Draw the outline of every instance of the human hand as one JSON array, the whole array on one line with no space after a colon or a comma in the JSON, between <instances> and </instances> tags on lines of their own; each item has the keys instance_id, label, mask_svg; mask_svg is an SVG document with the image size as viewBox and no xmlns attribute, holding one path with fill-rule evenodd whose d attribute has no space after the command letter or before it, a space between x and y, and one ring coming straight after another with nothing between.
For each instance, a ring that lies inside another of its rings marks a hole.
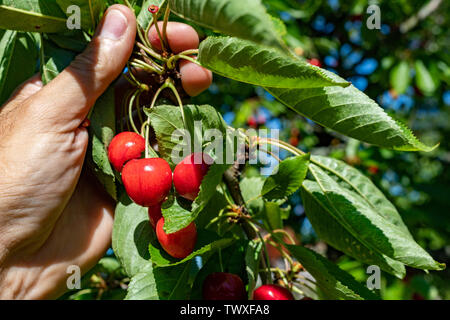
<instances>
[{"instance_id":1,"label":"human hand","mask_svg":"<svg viewBox=\"0 0 450 320\"><path fill-rule=\"evenodd\" d=\"M89 270L103 255L110 245L113 220L114 203L97 185L94 178L87 172L82 170L88 141L88 133L83 123L89 111L97 99L121 73L132 51L136 34L136 22L134 14L125 6L115 5L109 8L92 41L84 53L80 55L56 78L44 87L39 76L35 76L20 87L0 110L0 298L6 299L15 298L30 299L59 297L66 289L67 266L78 265L83 273ZM208 87L212 79L211 73L191 62L184 61L179 65L183 87L188 94L196 95ZM169 23L167 31L170 48L175 52L198 47L198 36L192 27L178 23ZM155 30L151 29L149 34L152 44L156 45Z\"/></svg>"}]
</instances>

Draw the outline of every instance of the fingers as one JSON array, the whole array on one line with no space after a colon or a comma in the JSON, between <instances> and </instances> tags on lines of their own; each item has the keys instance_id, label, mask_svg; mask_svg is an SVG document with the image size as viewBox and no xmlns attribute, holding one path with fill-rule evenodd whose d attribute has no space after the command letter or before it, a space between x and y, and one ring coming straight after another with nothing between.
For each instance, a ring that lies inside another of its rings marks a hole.
<instances>
[{"instance_id":1,"label":"fingers","mask_svg":"<svg viewBox=\"0 0 450 320\"><path fill-rule=\"evenodd\" d=\"M195 96L199 94L210 86L212 82L212 73L208 70L204 68L186 60L180 60L180 70L183 89L191 96ZM170 22L167 26L167 37L170 48L172 52L177 53L191 49L197 49L199 45L199 38L197 33L194 28L184 23ZM158 50L162 50L160 40L155 25L149 31L149 38L152 46ZM162 35L163 29L163 22L159 22L158 25Z\"/></svg>"},{"instance_id":2,"label":"fingers","mask_svg":"<svg viewBox=\"0 0 450 320\"><path fill-rule=\"evenodd\" d=\"M20 103L24 101L37 92L43 87L43 83L42 83L40 74L35 74L35 75L20 85L13 93L9 101L13 101L16 103Z\"/></svg>"},{"instance_id":3,"label":"fingers","mask_svg":"<svg viewBox=\"0 0 450 320\"><path fill-rule=\"evenodd\" d=\"M33 104L39 111L43 118L64 125L67 129L76 128L80 125L97 99L106 89L121 73L132 52L134 44L136 31L136 20L133 12L125 6L119 5L113 5L107 11L93 39L85 51L77 57L65 70L33 97Z\"/></svg>"},{"instance_id":4,"label":"fingers","mask_svg":"<svg viewBox=\"0 0 450 320\"><path fill-rule=\"evenodd\" d=\"M169 22L167 25L167 37L171 51L175 53L179 53L186 50L198 48L199 44L199 38L197 33L194 28L186 24L177 22ZM151 45L155 48L160 51L162 50L161 43L155 25L149 31L149 38ZM158 24L161 34L163 33L163 22L158 22Z\"/></svg>"},{"instance_id":5,"label":"fingers","mask_svg":"<svg viewBox=\"0 0 450 320\"><path fill-rule=\"evenodd\" d=\"M114 202L102 189L95 177L86 169L82 173L75 191L66 208L58 220L50 236L44 245L32 258L30 264L40 266L47 266L40 270L38 282L34 284L34 290L28 290L28 299L55 299L67 290L68 267L75 265L81 267L82 274L91 269L101 258L111 244L111 236L113 224Z\"/></svg>"},{"instance_id":6,"label":"fingers","mask_svg":"<svg viewBox=\"0 0 450 320\"><path fill-rule=\"evenodd\" d=\"M191 96L195 96L199 94L205 90L211 85L212 81L212 72L192 62L185 60L180 60L180 69L182 84L184 91Z\"/></svg>"},{"instance_id":7,"label":"fingers","mask_svg":"<svg viewBox=\"0 0 450 320\"><path fill-rule=\"evenodd\" d=\"M37 74L23 83L16 89L0 111L0 112L5 114L11 110L12 110L17 106L21 104L30 97L40 90L43 86L40 74Z\"/></svg>"}]
</instances>

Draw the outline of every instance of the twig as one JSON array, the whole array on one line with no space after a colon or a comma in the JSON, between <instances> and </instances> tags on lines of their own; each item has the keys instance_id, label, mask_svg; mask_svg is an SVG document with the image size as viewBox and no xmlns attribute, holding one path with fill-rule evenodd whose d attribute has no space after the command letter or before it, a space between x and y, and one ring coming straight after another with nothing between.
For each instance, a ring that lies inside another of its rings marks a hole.
<instances>
[{"instance_id":1,"label":"twig","mask_svg":"<svg viewBox=\"0 0 450 320\"><path fill-rule=\"evenodd\" d=\"M422 20L423 20L436 10L437 10L440 5L442 2L442 0L431 0L418 11L418 13L412 16L402 23L401 22L400 28L400 32L402 33L406 33L412 29Z\"/></svg>"}]
</instances>

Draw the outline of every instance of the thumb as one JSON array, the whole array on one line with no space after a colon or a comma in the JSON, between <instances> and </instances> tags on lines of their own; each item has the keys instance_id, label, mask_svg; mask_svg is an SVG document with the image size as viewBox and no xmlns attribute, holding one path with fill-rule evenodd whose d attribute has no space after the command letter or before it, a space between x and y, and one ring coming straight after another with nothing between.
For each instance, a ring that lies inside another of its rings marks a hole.
<instances>
[{"instance_id":1,"label":"thumb","mask_svg":"<svg viewBox=\"0 0 450 320\"><path fill-rule=\"evenodd\" d=\"M133 50L136 33L136 21L134 13L124 5L113 5L108 9L91 42L83 53L76 57L70 65L53 80L34 96L31 103L39 114L40 121L47 121L46 125L57 125L65 130L75 129L81 124L98 98L121 73Z\"/></svg>"}]
</instances>

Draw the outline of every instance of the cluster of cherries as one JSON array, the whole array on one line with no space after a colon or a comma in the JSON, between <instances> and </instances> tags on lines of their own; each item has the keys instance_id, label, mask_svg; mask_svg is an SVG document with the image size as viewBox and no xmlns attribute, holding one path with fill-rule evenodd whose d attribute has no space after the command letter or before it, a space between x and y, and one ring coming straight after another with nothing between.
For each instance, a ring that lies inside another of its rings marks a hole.
<instances>
[{"instance_id":1,"label":"cluster of cherries","mask_svg":"<svg viewBox=\"0 0 450 320\"><path fill-rule=\"evenodd\" d=\"M198 195L202 179L207 173L209 166L204 160L208 156L204 154L197 155L193 153L182 160L175 168L173 173L167 161L161 158L140 158L145 149L145 139L139 134L132 132L122 132L114 137L108 147L108 157L115 170L121 173L123 183L128 196L137 204L148 208L148 212L150 223L155 231L159 242L165 251L173 257L181 259L193 252L197 239L197 231L194 221L186 227L174 233L168 234L164 230L164 219L162 215L161 206L169 194L173 183L176 191L181 197L193 201ZM200 164L193 161L197 158L201 158Z\"/></svg>"},{"instance_id":2,"label":"cluster of cherries","mask_svg":"<svg viewBox=\"0 0 450 320\"><path fill-rule=\"evenodd\" d=\"M201 183L209 168L207 162L211 160L207 154L192 154L183 159L174 169L173 174L167 161L161 158L140 158L145 150L146 140L140 135L133 132L122 132L114 137L108 147L108 157L115 170L121 173L123 183L128 196L137 204L148 208L149 221L156 233L158 241L166 252L173 257L181 259L193 252L197 238L197 231L194 221L186 227L174 233L166 234L164 230L164 219L162 215L162 204L166 199L171 189L173 184L177 193L183 198L193 201L198 195ZM216 272L207 276L203 284L203 295L205 300L247 300L247 294L242 279L234 274L222 272ZM253 300L294 300L291 292L285 288L277 285L262 285L253 292ZM199 162L197 158L201 158L200 164Z\"/></svg>"}]
</instances>

